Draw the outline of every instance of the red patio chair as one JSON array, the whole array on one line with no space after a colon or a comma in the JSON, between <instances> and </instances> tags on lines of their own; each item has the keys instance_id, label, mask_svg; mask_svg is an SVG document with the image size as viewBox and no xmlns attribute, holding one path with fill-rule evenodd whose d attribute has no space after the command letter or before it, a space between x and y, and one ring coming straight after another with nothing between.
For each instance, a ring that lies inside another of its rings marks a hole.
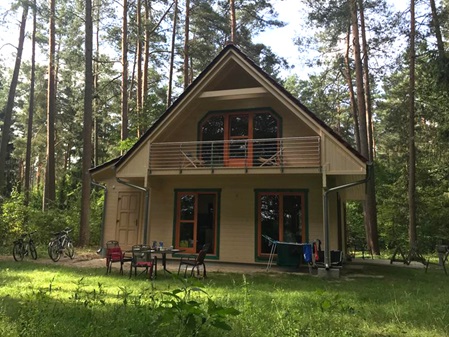
<instances>
[{"instance_id":1,"label":"red patio chair","mask_svg":"<svg viewBox=\"0 0 449 337\"><path fill-rule=\"evenodd\" d=\"M120 273L123 274L123 265L125 262L129 262L131 261L131 257L127 257L125 256L125 252L122 251L119 245L118 241L113 240L106 242L106 250L107 248L106 257L106 265L107 269L106 274L110 274L111 272L112 267L112 263L120 263Z\"/></svg>"},{"instance_id":2,"label":"red patio chair","mask_svg":"<svg viewBox=\"0 0 449 337\"><path fill-rule=\"evenodd\" d=\"M197 270L197 275L198 277L200 273L199 268L201 265L203 268L203 278L206 278L206 266L204 262L205 258L210 246L210 244L205 244L197 255L191 255L185 256L181 258L178 270L178 276L179 274L182 266L185 266L184 276L185 278L187 274L187 270L190 266L192 268L190 276L192 277L195 269Z\"/></svg>"},{"instance_id":3,"label":"red patio chair","mask_svg":"<svg viewBox=\"0 0 449 337\"><path fill-rule=\"evenodd\" d=\"M151 247L142 245L134 245L132 248L132 256L130 272L130 277L131 279L133 269L134 267L134 275L137 276L137 269L141 268L145 269L139 274L145 273L148 274L149 279L153 278L156 274L156 268L157 268L155 260L151 258ZM154 276L153 273L153 268L154 270Z\"/></svg>"}]
</instances>

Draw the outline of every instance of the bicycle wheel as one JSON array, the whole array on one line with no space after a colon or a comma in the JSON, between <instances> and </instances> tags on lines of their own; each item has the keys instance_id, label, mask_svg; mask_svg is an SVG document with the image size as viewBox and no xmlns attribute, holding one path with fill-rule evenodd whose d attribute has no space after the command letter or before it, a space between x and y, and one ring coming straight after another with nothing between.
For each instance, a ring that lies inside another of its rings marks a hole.
<instances>
[{"instance_id":1,"label":"bicycle wheel","mask_svg":"<svg viewBox=\"0 0 449 337\"><path fill-rule=\"evenodd\" d=\"M14 244L13 251L13 256L15 261L22 261L24 257L23 246L23 244L19 242L17 242Z\"/></svg>"},{"instance_id":2,"label":"bicycle wheel","mask_svg":"<svg viewBox=\"0 0 449 337\"><path fill-rule=\"evenodd\" d=\"M66 249L65 247L66 255L71 259L73 259L74 255L74 247L72 242L70 241L69 240L66 244Z\"/></svg>"},{"instance_id":3,"label":"bicycle wheel","mask_svg":"<svg viewBox=\"0 0 449 337\"><path fill-rule=\"evenodd\" d=\"M52 245L56 242L53 240L51 240L48 245L47 250L49 256L51 259L51 249Z\"/></svg>"},{"instance_id":4,"label":"bicycle wheel","mask_svg":"<svg viewBox=\"0 0 449 337\"><path fill-rule=\"evenodd\" d=\"M35 260L37 259L37 251L35 246L34 243L30 243L29 246L29 250L32 258Z\"/></svg>"},{"instance_id":5,"label":"bicycle wheel","mask_svg":"<svg viewBox=\"0 0 449 337\"><path fill-rule=\"evenodd\" d=\"M51 259L55 262L59 261L59 260L61 256L61 251L59 247L59 243L57 242L53 242L49 247L49 254Z\"/></svg>"}]
</instances>

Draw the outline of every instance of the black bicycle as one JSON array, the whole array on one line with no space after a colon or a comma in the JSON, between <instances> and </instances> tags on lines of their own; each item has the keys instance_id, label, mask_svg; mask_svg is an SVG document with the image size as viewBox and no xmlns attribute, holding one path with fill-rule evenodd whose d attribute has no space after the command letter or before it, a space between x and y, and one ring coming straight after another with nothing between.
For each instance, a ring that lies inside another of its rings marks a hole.
<instances>
[{"instance_id":1,"label":"black bicycle","mask_svg":"<svg viewBox=\"0 0 449 337\"><path fill-rule=\"evenodd\" d=\"M48 245L48 253L51 259L55 262L59 261L59 260L63 253L71 259L73 259L74 255L74 247L71 239L69 235L72 229L67 228L58 233L53 233L54 237L50 241Z\"/></svg>"},{"instance_id":2,"label":"black bicycle","mask_svg":"<svg viewBox=\"0 0 449 337\"><path fill-rule=\"evenodd\" d=\"M26 233L22 234L20 238L18 240L14 241L13 252L13 256L15 261L22 261L25 255L26 256L31 255L31 256L35 261L37 258L37 251L31 235L37 232L38 231L32 231L34 232Z\"/></svg>"}]
</instances>

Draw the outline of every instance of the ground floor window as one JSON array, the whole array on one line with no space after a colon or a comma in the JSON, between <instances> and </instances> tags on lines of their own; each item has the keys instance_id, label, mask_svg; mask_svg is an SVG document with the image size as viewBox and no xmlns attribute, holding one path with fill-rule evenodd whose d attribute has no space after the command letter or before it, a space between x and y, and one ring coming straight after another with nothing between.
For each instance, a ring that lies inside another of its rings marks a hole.
<instances>
[{"instance_id":1,"label":"ground floor window","mask_svg":"<svg viewBox=\"0 0 449 337\"><path fill-rule=\"evenodd\" d=\"M175 247L183 250L188 253L195 253L199 252L203 245L207 243L210 244L209 254L216 254L217 223L218 215L218 207L219 191L176 191L176 214L175 237Z\"/></svg>"},{"instance_id":2,"label":"ground floor window","mask_svg":"<svg viewBox=\"0 0 449 337\"><path fill-rule=\"evenodd\" d=\"M306 192L298 191L256 191L257 211L257 221L258 257L266 257L270 253L271 247L268 246L268 242L261 235L267 235L275 240L287 242L303 242L307 241L306 234Z\"/></svg>"}]
</instances>

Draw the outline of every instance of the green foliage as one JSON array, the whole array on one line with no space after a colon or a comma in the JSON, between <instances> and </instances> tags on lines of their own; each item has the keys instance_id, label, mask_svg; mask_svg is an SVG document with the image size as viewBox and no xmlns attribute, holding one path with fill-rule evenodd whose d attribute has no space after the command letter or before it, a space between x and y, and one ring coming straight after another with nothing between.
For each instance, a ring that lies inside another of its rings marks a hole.
<instances>
[{"instance_id":1,"label":"green foliage","mask_svg":"<svg viewBox=\"0 0 449 337\"><path fill-rule=\"evenodd\" d=\"M142 283L138 284L126 279L127 286L119 286L120 291L115 295L110 283L104 276L92 276L90 272L81 277L61 269L51 280L42 275L42 271L35 271L36 282L27 291L20 294L21 300L20 305L15 305L6 312L4 304L8 303L8 298L3 297L4 293L0 291L0 326L7 321L8 314L13 314L16 318L16 323L10 331L16 334L21 325L26 325L23 336L49 335L56 336L92 335L105 336L138 335L207 336L215 332L232 330L231 318L238 315L239 311L223 304L207 295L204 284L196 281L178 279L174 278L170 285L176 287L172 290L157 290L154 282L149 286ZM53 322L55 318L59 319L56 331L52 332ZM26 274L21 273L19 277L26 283ZM6 270L7 278L11 275L11 270ZM183 286L177 288L180 280ZM116 285L123 282L115 280ZM5 281L0 276L0 282Z\"/></svg>"},{"instance_id":2,"label":"green foliage","mask_svg":"<svg viewBox=\"0 0 449 337\"><path fill-rule=\"evenodd\" d=\"M60 203L58 207L53 207L44 212L41 210L40 195L33 192L30 204L25 207L22 193L13 192L12 196L1 204L0 213L0 231L2 240L0 242L0 250L5 249L9 251L12 243L21 233L38 230L33 237L36 242L43 246L47 245L52 233L63 229L67 227L73 229L71 236L75 243L75 245L78 237L80 206L80 194L70 189L74 186L66 186L67 190L62 194L65 194L66 202ZM91 243L95 245L100 241L100 234L103 204L103 193L94 191L91 195Z\"/></svg>"},{"instance_id":3,"label":"green foliage","mask_svg":"<svg viewBox=\"0 0 449 337\"><path fill-rule=\"evenodd\" d=\"M447 278L442 270L430 269L427 274L421 269L368 265L353 270L347 266L342 270L342 278L338 281L329 281L305 275L274 273L257 273L245 275L209 272L209 278L200 282L195 279L186 280L161 276L150 282L144 279L130 279L119 274L105 275L104 268L92 269L71 269L58 264L42 265L25 261L19 264L12 261L0 260L0 331L3 336L109 336L225 336L229 337L252 336L402 336L423 337L446 336L448 324L443 315L449 303L442 293L447 283Z\"/></svg>"},{"instance_id":4,"label":"green foliage","mask_svg":"<svg viewBox=\"0 0 449 337\"><path fill-rule=\"evenodd\" d=\"M199 336L212 327L228 331L233 330L227 321L229 316L236 316L241 313L234 308L225 307L216 303L209 297L204 289L204 285L199 281L191 281L191 279L183 279L179 278L183 284L182 288L175 289L169 292L163 292L164 298L161 302L161 321L162 325L171 326L176 326L180 329L176 332L176 336L181 336L185 335L192 336Z\"/></svg>"}]
</instances>

